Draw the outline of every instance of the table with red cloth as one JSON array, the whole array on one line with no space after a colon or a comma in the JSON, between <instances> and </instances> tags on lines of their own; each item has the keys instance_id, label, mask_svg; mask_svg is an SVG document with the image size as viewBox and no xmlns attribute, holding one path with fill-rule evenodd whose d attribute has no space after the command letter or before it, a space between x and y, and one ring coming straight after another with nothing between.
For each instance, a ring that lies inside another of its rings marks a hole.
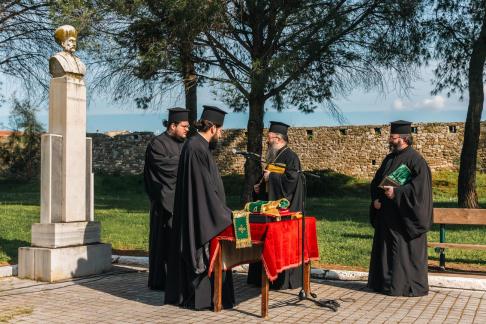
<instances>
[{"instance_id":1,"label":"table with red cloth","mask_svg":"<svg viewBox=\"0 0 486 324\"><path fill-rule=\"evenodd\" d=\"M268 313L268 281L274 281L280 273L287 269L300 266L302 261L302 219L297 219L266 223L250 223L250 233L253 247L236 249L234 227L230 225L218 235L211 240L210 249L210 257L209 276L214 271L215 280L214 311L221 311L221 272L241 264L261 261L264 271L262 271L262 317L266 317ZM312 217L305 217L305 239L304 260L305 264L304 271L304 288L308 294L310 286L310 261L319 259L316 229L316 220Z\"/></svg>"}]
</instances>

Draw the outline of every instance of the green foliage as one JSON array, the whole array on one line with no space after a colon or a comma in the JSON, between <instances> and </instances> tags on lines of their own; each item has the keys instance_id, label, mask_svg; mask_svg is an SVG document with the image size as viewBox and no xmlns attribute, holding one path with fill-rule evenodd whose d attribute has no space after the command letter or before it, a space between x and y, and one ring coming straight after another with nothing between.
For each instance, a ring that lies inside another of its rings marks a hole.
<instances>
[{"instance_id":1,"label":"green foliage","mask_svg":"<svg viewBox=\"0 0 486 324\"><path fill-rule=\"evenodd\" d=\"M458 181L456 172L441 171L433 173L433 190L434 198L442 202L449 202L453 205L448 207L457 207L457 201L452 199L456 199L458 190L457 185L457 181ZM477 187L477 194L481 202L486 200L486 173L477 173L476 183Z\"/></svg>"},{"instance_id":2,"label":"green foliage","mask_svg":"<svg viewBox=\"0 0 486 324\"><path fill-rule=\"evenodd\" d=\"M48 12L51 0L2 0L0 3L0 72L8 76L22 80L24 84L28 86L30 94L42 94L35 92L44 90L48 83L49 75L46 71L46 59L54 50L57 45L53 42L52 33L52 27L50 24Z\"/></svg>"},{"instance_id":3,"label":"green foliage","mask_svg":"<svg viewBox=\"0 0 486 324\"><path fill-rule=\"evenodd\" d=\"M38 176L39 172L40 154L40 135L43 131L43 127L38 121L36 115L37 109L31 105L29 101L19 101L15 98L10 114L10 124L13 128L13 132L9 137L7 142L0 146L0 158L6 170L7 175L14 178L28 180Z\"/></svg>"},{"instance_id":4,"label":"green foliage","mask_svg":"<svg viewBox=\"0 0 486 324\"><path fill-rule=\"evenodd\" d=\"M263 102L270 99L277 111L289 106L297 107L304 112L311 112L319 105L327 103L332 112L338 111L331 103L336 95L346 94L358 86L371 87L382 87L385 82L384 70L390 75L399 74L398 83L405 82L413 76L414 67L422 60L425 33L421 19L423 1L329 1L324 0L294 1L228 1L222 5L224 14L214 25L225 27L208 32L204 41L210 47L213 55L212 59L225 74L225 79L217 78L218 82L222 81L226 102L238 110L244 109L243 101L247 103L255 96L263 96Z\"/></svg>"},{"instance_id":5,"label":"green foliage","mask_svg":"<svg viewBox=\"0 0 486 324\"><path fill-rule=\"evenodd\" d=\"M40 194L39 189L40 187L37 179L25 182L20 182L14 179L7 178L0 178L0 264L4 262L16 262L17 258L17 251L19 246L29 246L31 237L31 224L39 222L40 209L39 204Z\"/></svg>"},{"instance_id":6,"label":"green foliage","mask_svg":"<svg viewBox=\"0 0 486 324\"><path fill-rule=\"evenodd\" d=\"M369 182L365 180L362 180L349 176L329 170L324 170L322 171L316 171L312 173L320 176L319 179L309 176L306 178L307 190L307 197L335 197L350 196L362 198L369 198Z\"/></svg>"},{"instance_id":7,"label":"green foliage","mask_svg":"<svg viewBox=\"0 0 486 324\"><path fill-rule=\"evenodd\" d=\"M435 87L432 94L438 94L446 89L448 97L452 94L457 93L462 99L464 94L468 89L469 63L475 42L478 40L486 11L486 5L484 1L480 0L434 0L433 15L428 22L431 33L430 33L432 44L434 48L433 58L439 62L434 70L435 76Z\"/></svg>"}]
</instances>

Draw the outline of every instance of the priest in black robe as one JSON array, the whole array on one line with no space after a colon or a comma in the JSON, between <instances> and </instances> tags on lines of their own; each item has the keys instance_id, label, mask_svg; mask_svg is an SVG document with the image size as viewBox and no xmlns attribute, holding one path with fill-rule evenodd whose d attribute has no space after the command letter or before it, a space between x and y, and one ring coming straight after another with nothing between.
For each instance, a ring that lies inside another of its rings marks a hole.
<instances>
[{"instance_id":1,"label":"priest in black robe","mask_svg":"<svg viewBox=\"0 0 486 324\"><path fill-rule=\"evenodd\" d=\"M172 224L172 218L175 188L177 176L177 170L181 149L188 132L189 124L188 120L189 114L188 110L180 108L169 108L168 119L163 122L166 127L166 131L160 135L153 138L149 143L146 150L144 169L144 180L146 192L150 201L149 257L149 272L148 285L151 289L158 290L165 290L167 267L167 259L170 248L170 235Z\"/></svg>"},{"instance_id":2,"label":"priest in black robe","mask_svg":"<svg viewBox=\"0 0 486 324\"><path fill-rule=\"evenodd\" d=\"M172 249L169 259L167 283L165 293L165 303L199 310L213 307L213 279L208 276L210 240L217 235L232 223L232 211L226 206L224 186L216 164L211 152L216 146L221 135L225 112L216 107L204 106L204 110L200 119L195 125L199 132L185 142L182 150L178 168L178 176L175 197L173 229L171 243ZM233 284L231 271L227 271L223 273L222 302L224 308L231 308L235 303Z\"/></svg>"},{"instance_id":3,"label":"priest in black robe","mask_svg":"<svg viewBox=\"0 0 486 324\"><path fill-rule=\"evenodd\" d=\"M285 198L289 200L290 204L289 210L295 212L302 211L303 203L303 191L302 174L298 172L301 168L299 157L288 145L288 129L289 125L279 122L271 121L269 130L267 136L267 151L266 162L275 163L285 167L285 172L281 174L265 170L258 183L254 185L253 201L260 200L271 201ZM270 283L270 288L275 290L296 288L302 286L302 275L301 266L283 271L276 280ZM247 281L250 284L261 286L261 278L262 264L260 262L250 264Z\"/></svg>"},{"instance_id":4,"label":"priest in black robe","mask_svg":"<svg viewBox=\"0 0 486 324\"><path fill-rule=\"evenodd\" d=\"M368 286L375 291L394 296L423 296L428 294L428 274L427 233L431 227L433 208L431 173L426 161L420 154L411 147L412 142L410 122L402 121L392 122L389 141L391 152L385 158L371 183L371 193L370 220L375 230L369 272ZM397 168L404 169L402 165L407 166L409 176L407 181L391 183L390 179L397 180Z\"/></svg>"}]
</instances>

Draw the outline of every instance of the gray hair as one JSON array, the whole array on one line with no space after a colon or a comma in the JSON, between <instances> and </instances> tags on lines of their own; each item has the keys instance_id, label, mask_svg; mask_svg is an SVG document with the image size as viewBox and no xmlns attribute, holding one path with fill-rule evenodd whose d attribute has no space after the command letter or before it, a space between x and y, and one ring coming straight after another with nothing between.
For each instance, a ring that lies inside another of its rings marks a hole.
<instances>
[{"instance_id":1,"label":"gray hair","mask_svg":"<svg viewBox=\"0 0 486 324\"><path fill-rule=\"evenodd\" d=\"M408 145L412 145L413 143L413 139L411 134L400 134L400 138L402 138Z\"/></svg>"},{"instance_id":2,"label":"gray hair","mask_svg":"<svg viewBox=\"0 0 486 324\"><path fill-rule=\"evenodd\" d=\"M289 143L288 136L283 134L277 133L275 133L275 136L284 141L288 144Z\"/></svg>"}]
</instances>

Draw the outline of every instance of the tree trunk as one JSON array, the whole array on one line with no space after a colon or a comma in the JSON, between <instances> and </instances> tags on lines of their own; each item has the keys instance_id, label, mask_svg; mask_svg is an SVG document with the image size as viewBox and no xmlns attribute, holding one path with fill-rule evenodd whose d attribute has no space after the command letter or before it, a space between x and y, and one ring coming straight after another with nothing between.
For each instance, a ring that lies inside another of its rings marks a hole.
<instances>
[{"instance_id":1,"label":"tree trunk","mask_svg":"<svg viewBox=\"0 0 486 324\"><path fill-rule=\"evenodd\" d=\"M251 4L249 23L251 27L253 42L250 54L252 62L250 75L251 89L249 97L249 102L250 110L247 128L247 151L262 155L263 118L264 120L265 89L269 79L267 71L270 55L266 51L264 44L265 40L265 2L258 1ZM260 162L254 159L247 159L245 165L245 182L242 200L245 202L252 201L252 195L253 187L262 176L262 167Z\"/></svg>"},{"instance_id":2,"label":"tree trunk","mask_svg":"<svg viewBox=\"0 0 486 324\"><path fill-rule=\"evenodd\" d=\"M249 101L250 110L247 128L247 151L256 153L261 155L262 151L263 122L264 112L264 105L265 101L263 95L263 90L260 95L252 95ZM252 201L252 197L253 185L257 183L262 173L261 163L254 159L247 159L244 167L245 177L244 189L242 199L244 203Z\"/></svg>"},{"instance_id":3,"label":"tree trunk","mask_svg":"<svg viewBox=\"0 0 486 324\"><path fill-rule=\"evenodd\" d=\"M197 77L195 69L195 65L191 55L192 50L192 46L186 46L181 49L181 56L182 72L184 88L185 96L185 108L190 110L189 115L189 121L192 126L197 119ZM190 135L192 135L196 132L195 128L191 126L190 131Z\"/></svg>"},{"instance_id":4,"label":"tree trunk","mask_svg":"<svg viewBox=\"0 0 486 324\"><path fill-rule=\"evenodd\" d=\"M484 67L486 56L486 17L485 15L479 38L474 43L469 66L468 78L469 84L469 100L467 117L464 132L464 140L461 154L459 175L458 182L458 201L459 207L466 208L479 208L476 185L477 150L478 150L480 131L480 121L483 108L484 99L483 78Z\"/></svg>"}]
</instances>

